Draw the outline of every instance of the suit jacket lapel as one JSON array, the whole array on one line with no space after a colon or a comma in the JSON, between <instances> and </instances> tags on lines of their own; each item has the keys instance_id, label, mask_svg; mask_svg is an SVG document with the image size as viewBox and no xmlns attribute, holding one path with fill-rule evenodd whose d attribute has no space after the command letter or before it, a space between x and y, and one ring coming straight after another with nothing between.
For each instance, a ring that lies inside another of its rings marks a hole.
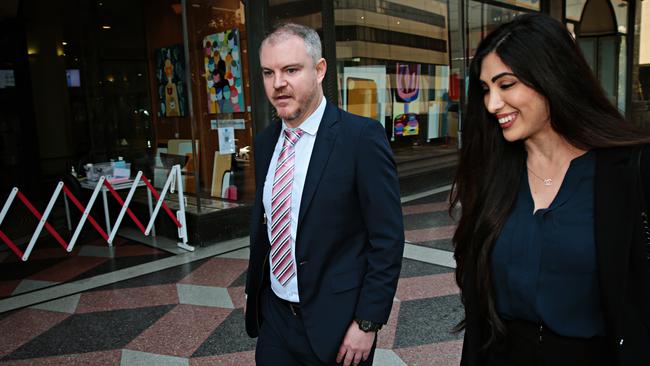
<instances>
[{"instance_id":1,"label":"suit jacket lapel","mask_svg":"<svg viewBox=\"0 0 650 366\"><path fill-rule=\"evenodd\" d=\"M269 138L265 139L263 146L261 146L259 167L261 168L259 172L257 184L257 191L261 198L262 195L265 179L269 169L271 160L282 128L282 122L276 122L272 133Z\"/></svg>"},{"instance_id":2,"label":"suit jacket lapel","mask_svg":"<svg viewBox=\"0 0 650 366\"><path fill-rule=\"evenodd\" d=\"M608 322L616 327L622 323L623 310L627 279L627 267L629 260L630 246L633 240L631 236L635 220L630 219L636 217L629 212L634 211L636 206L632 199L633 187L636 187L634 172L630 163L631 150L627 149L605 149L597 151L597 159L595 177L595 192L594 215L595 236L601 296L606 318L613 320ZM620 329L612 329L616 334L620 334Z\"/></svg>"},{"instance_id":3,"label":"suit jacket lapel","mask_svg":"<svg viewBox=\"0 0 650 366\"><path fill-rule=\"evenodd\" d=\"M338 130L338 123L339 114L337 108L328 102L324 114L319 126L314 146L312 152L301 199L298 223L298 231L300 231L302 222L311 202L321 178L323 171L326 166L335 141Z\"/></svg>"}]
</instances>

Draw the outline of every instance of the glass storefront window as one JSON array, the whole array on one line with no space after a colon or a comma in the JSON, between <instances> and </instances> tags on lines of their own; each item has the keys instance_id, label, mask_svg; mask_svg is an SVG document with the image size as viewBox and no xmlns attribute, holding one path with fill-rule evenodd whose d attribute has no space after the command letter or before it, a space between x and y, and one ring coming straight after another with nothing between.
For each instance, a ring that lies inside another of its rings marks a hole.
<instances>
[{"instance_id":1,"label":"glass storefront window","mask_svg":"<svg viewBox=\"0 0 650 366\"><path fill-rule=\"evenodd\" d=\"M565 0L565 15L567 19L575 21L580 21L584 7L587 1L588 0Z\"/></svg>"},{"instance_id":2,"label":"glass storefront window","mask_svg":"<svg viewBox=\"0 0 650 366\"><path fill-rule=\"evenodd\" d=\"M539 11L541 6L541 0L496 0L496 1L522 8Z\"/></svg>"},{"instance_id":3,"label":"glass storefront window","mask_svg":"<svg viewBox=\"0 0 650 366\"><path fill-rule=\"evenodd\" d=\"M481 40L500 25L513 19L518 15L522 14L525 12L500 7L475 1L469 1L468 21L467 28L469 57L473 57Z\"/></svg>"},{"instance_id":4,"label":"glass storefront window","mask_svg":"<svg viewBox=\"0 0 650 366\"><path fill-rule=\"evenodd\" d=\"M383 124L397 156L401 147L428 144L454 146L457 135L457 107L453 107L459 97L458 74L450 72L448 1L396 1L390 2L358 1L335 1L336 48L338 83L341 107L353 113L378 120Z\"/></svg>"}]
</instances>

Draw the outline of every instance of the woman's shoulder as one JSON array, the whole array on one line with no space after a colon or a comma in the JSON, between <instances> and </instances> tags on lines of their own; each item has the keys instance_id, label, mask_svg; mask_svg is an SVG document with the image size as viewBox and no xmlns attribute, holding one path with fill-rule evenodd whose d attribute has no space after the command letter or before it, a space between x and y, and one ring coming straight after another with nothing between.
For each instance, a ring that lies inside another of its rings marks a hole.
<instances>
[{"instance_id":1,"label":"woman's shoulder","mask_svg":"<svg viewBox=\"0 0 650 366\"><path fill-rule=\"evenodd\" d=\"M633 144L631 145L617 146L597 148L593 149L598 157L624 157L629 158L629 157L638 155L640 149L644 150L641 154L650 156L650 144Z\"/></svg>"}]
</instances>

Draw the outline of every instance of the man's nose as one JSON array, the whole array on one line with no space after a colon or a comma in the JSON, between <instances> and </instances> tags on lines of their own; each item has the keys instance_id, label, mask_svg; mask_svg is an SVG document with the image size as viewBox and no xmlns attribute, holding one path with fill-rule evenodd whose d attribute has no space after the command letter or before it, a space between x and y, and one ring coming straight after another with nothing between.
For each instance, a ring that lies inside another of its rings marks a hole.
<instances>
[{"instance_id":1,"label":"man's nose","mask_svg":"<svg viewBox=\"0 0 650 366\"><path fill-rule=\"evenodd\" d=\"M276 89L280 89L286 86L286 81L284 77L280 74L276 74L275 78L274 76L274 80L273 87Z\"/></svg>"},{"instance_id":2,"label":"man's nose","mask_svg":"<svg viewBox=\"0 0 650 366\"><path fill-rule=\"evenodd\" d=\"M489 112L493 114L498 112L504 105L503 99L502 99L498 93L489 93L486 97L486 107L488 111Z\"/></svg>"}]
</instances>

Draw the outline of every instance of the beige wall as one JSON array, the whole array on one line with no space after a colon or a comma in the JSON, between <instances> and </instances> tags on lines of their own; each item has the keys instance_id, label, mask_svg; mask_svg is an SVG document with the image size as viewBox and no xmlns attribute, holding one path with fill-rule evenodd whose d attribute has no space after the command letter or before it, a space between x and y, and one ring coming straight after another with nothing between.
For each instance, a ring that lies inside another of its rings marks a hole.
<instances>
[{"instance_id":1,"label":"beige wall","mask_svg":"<svg viewBox=\"0 0 650 366\"><path fill-rule=\"evenodd\" d=\"M640 49L639 64L643 65L646 64L650 64L650 0L640 1L638 3L641 7L641 11L642 17L641 22Z\"/></svg>"}]
</instances>

